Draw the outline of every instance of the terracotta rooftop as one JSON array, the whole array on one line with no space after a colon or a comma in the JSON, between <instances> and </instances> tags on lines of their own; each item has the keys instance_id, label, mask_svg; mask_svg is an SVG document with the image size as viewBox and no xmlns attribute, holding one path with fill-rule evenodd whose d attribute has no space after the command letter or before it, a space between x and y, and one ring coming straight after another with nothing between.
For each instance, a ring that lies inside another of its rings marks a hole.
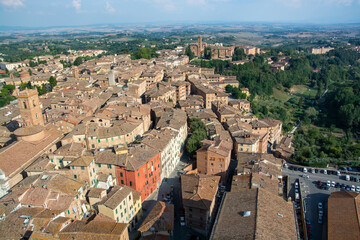
<instances>
[{"instance_id":1,"label":"terracotta rooftop","mask_svg":"<svg viewBox=\"0 0 360 240\"><path fill-rule=\"evenodd\" d=\"M212 202L214 199L218 189L218 185L220 180L220 176L214 176L198 174L193 174L189 175L181 175L181 182L182 200L184 206L193 207L202 209L209 210Z\"/></svg>"},{"instance_id":2,"label":"terracotta rooftop","mask_svg":"<svg viewBox=\"0 0 360 240\"><path fill-rule=\"evenodd\" d=\"M174 206L173 204L169 204L161 201L158 201L147 216L138 229L138 231L142 232L151 231L172 231L174 227Z\"/></svg>"},{"instance_id":3,"label":"terracotta rooftop","mask_svg":"<svg viewBox=\"0 0 360 240\"><path fill-rule=\"evenodd\" d=\"M330 194L328 201L328 232L327 236L329 240L341 239L352 240L360 240L360 195L354 192L344 191L336 192Z\"/></svg>"}]
</instances>

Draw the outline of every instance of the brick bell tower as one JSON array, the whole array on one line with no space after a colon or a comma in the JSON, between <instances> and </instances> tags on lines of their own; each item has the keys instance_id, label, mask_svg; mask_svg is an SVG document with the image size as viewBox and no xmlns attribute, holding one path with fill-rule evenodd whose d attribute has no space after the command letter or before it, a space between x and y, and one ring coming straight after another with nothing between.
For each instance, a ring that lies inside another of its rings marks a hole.
<instances>
[{"instance_id":1,"label":"brick bell tower","mask_svg":"<svg viewBox=\"0 0 360 240\"><path fill-rule=\"evenodd\" d=\"M44 120L39 100L38 93L36 89L26 89L24 90L19 92L18 95L18 104L20 109L20 113L22 120L22 124L27 127L31 126L38 125L44 126Z\"/></svg>"},{"instance_id":2,"label":"brick bell tower","mask_svg":"<svg viewBox=\"0 0 360 240\"><path fill-rule=\"evenodd\" d=\"M198 39L198 52L197 56L200 56L198 57L202 56L203 49L202 38L199 34Z\"/></svg>"}]
</instances>

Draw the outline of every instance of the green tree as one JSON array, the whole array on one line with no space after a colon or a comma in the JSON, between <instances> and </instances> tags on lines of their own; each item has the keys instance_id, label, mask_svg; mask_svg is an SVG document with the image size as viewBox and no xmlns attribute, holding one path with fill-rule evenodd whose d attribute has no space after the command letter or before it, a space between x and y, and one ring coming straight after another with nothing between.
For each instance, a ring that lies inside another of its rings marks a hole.
<instances>
[{"instance_id":1,"label":"green tree","mask_svg":"<svg viewBox=\"0 0 360 240\"><path fill-rule=\"evenodd\" d=\"M83 62L83 58L81 57L77 57L74 62L73 65L78 66L82 64Z\"/></svg>"},{"instance_id":2,"label":"green tree","mask_svg":"<svg viewBox=\"0 0 360 240\"><path fill-rule=\"evenodd\" d=\"M204 58L210 60L212 55L211 50L211 48L209 47L205 47L204 50Z\"/></svg>"},{"instance_id":3,"label":"green tree","mask_svg":"<svg viewBox=\"0 0 360 240\"><path fill-rule=\"evenodd\" d=\"M52 89L57 85L57 81L55 77L51 76L50 77L48 81L49 81L50 88Z\"/></svg>"},{"instance_id":4,"label":"green tree","mask_svg":"<svg viewBox=\"0 0 360 240\"><path fill-rule=\"evenodd\" d=\"M187 48L186 46L185 55L187 55L189 58L189 60L192 60L195 56L194 52L191 51L190 46L188 46Z\"/></svg>"}]
</instances>

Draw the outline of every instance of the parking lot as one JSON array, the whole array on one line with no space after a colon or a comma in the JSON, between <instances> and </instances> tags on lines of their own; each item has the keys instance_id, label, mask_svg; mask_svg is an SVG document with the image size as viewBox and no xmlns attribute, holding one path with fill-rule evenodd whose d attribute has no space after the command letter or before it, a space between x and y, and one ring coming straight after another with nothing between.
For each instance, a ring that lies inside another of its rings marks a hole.
<instances>
[{"instance_id":1,"label":"parking lot","mask_svg":"<svg viewBox=\"0 0 360 240\"><path fill-rule=\"evenodd\" d=\"M299 179L301 193L304 203L305 219L307 219L310 227L308 227L309 239L327 239L326 235L327 231L327 200L329 196L332 192L344 190L346 189L346 185L349 185L351 191L351 185L360 187L360 182L346 181L344 175L339 176L331 174L325 174L319 170L318 173L305 173L301 171L290 170L287 168L283 168L283 174L290 176L290 187L289 196L295 199L295 190L294 183L296 179ZM320 201L322 204L323 214L323 223L319 223L319 210L318 205ZM318 185L318 180L327 187L327 181L330 181L330 186L328 189L322 188ZM331 185L333 181L337 187L332 187ZM339 187L343 184L344 188ZM350 175L354 177L356 175Z\"/></svg>"}]
</instances>

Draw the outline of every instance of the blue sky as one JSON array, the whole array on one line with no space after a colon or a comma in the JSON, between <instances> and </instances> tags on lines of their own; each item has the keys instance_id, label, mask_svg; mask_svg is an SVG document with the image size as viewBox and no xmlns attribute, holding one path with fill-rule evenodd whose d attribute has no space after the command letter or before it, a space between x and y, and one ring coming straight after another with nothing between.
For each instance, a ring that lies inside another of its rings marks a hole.
<instances>
[{"instance_id":1,"label":"blue sky","mask_svg":"<svg viewBox=\"0 0 360 240\"><path fill-rule=\"evenodd\" d=\"M70 26L100 24L150 23L193 23L238 22L300 23L318 23L322 24L343 23L360 23L360 0L0 0L0 25L11 26L41 27L56 26Z\"/></svg>"}]
</instances>

